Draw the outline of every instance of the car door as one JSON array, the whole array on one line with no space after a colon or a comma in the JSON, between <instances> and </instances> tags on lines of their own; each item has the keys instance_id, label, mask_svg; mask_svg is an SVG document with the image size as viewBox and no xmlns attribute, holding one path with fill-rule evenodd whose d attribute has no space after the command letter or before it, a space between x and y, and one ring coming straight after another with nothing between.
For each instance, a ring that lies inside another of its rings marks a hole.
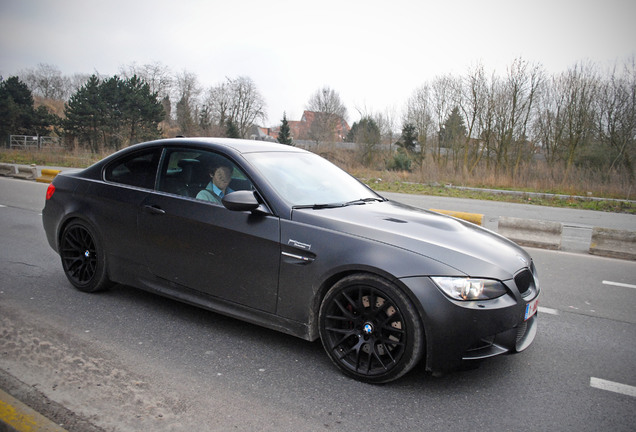
<instances>
[{"instance_id":1,"label":"car door","mask_svg":"<svg viewBox=\"0 0 636 432\"><path fill-rule=\"evenodd\" d=\"M125 155L113 161L106 166L103 173L103 181L94 181L84 182L76 191L77 195L82 195L82 200L85 211L99 231L106 251L110 258L110 271L116 271L125 263L141 263L139 255L140 247L136 226L140 204L153 189L161 152L161 148L149 148Z\"/></svg>"},{"instance_id":2,"label":"car door","mask_svg":"<svg viewBox=\"0 0 636 432\"><path fill-rule=\"evenodd\" d=\"M268 312L275 312L276 306L280 255L279 232L279 220L276 216L230 211L220 204L194 199L197 184L203 189L209 181L209 176L197 176L190 165L197 165L203 173L211 157L221 157L198 151L184 151L180 149L168 149L165 154L159 184L159 190L150 193L142 203L138 224L139 233L144 245L145 260L151 272L161 278L203 293ZM250 187L251 183L238 167L234 166L233 180L242 187Z\"/></svg>"}]
</instances>

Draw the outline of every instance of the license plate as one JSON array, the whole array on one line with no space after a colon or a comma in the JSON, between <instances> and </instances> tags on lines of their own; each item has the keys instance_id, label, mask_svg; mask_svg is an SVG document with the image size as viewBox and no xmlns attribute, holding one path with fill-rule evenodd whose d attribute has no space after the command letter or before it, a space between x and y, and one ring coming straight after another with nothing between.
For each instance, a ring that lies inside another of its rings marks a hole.
<instances>
[{"instance_id":1,"label":"license plate","mask_svg":"<svg viewBox=\"0 0 636 432\"><path fill-rule=\"evenodd\" d=\"M526 305L525 316L524 321L527 320L533 316L537 312L538 308L538 298L536 298L536 299Z\"/></svg>"}]
</instances>

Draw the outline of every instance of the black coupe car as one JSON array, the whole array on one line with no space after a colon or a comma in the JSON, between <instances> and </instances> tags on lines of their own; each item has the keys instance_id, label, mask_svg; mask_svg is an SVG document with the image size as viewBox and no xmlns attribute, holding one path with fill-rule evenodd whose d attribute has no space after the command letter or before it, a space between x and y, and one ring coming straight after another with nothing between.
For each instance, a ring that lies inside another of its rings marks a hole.
<instances>
[{"instance_id":1,"label":"black coupe car","mask_svg":"<svg viewBox=\"0 0 636 432\"><path fill-rule=\"evenodd\" d=\"M42 218L49 244L60 255L64 273L77 289L92 293L119 282L310 340L320 338L329 357L344 373L365 382L380 383L398 379L422 360L429 371L444 371L459 367L464 362L527 349L536 335L539 286L532 258L517 245L492 232L460 220L389 201L320 156L291 146L244 140L175 138L138 144L117 152L85 170L60 173L48 188Z\"/></svg>"}]
</instances>

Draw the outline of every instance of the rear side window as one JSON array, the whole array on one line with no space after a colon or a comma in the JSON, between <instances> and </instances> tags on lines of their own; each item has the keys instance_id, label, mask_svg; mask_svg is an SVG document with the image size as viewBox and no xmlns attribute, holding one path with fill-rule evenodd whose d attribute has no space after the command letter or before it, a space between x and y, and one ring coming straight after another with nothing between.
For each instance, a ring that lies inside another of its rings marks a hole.
<instances>
[{"instance_id":1,"label":"rear side window","mask_svg":"<svg viewBox=\"0 0 636 432\"><path fill-rule=\"evenodd\" d=\"M140 152L125 156L113 162L106 168L105 175L105 180L111 182L119 183L148 189L152 189L154 185L160 151L159 149L155 149L142 152Z\"/></svg>"}]
</instances>

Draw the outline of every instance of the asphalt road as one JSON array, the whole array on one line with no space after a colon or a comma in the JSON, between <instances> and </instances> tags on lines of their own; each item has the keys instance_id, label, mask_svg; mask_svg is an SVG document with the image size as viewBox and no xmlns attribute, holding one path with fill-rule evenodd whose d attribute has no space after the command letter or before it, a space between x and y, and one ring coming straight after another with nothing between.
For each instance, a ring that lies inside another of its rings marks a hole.
<instances>
[{"instance_id":1,"label":"asphalt road","mask_svg":"<svg viewBox=\"0 0 636 432\"><path fill-rule=\"evenodd\" d=\"M344 377L331 364L318 342L311 343L123 286L101 294L85 294L72 289L63 274L58 256L50 249L44 237L40 216L46 185L0 178L0 370L49 399L47 405L67 408L68 430L82 430L78 418L106 431L217 431L240 430L291 431L344 430L350 431L411 430L444 431L491 430L633 431L636 417L636 262L609 259L575 253L529 249L540 272L542 294L539 313L539 333L533 345L524 353L490 359L476 369L433 378L420 367L396 383L380 386L366 385Z\"/></svg>"}]
</instances>

